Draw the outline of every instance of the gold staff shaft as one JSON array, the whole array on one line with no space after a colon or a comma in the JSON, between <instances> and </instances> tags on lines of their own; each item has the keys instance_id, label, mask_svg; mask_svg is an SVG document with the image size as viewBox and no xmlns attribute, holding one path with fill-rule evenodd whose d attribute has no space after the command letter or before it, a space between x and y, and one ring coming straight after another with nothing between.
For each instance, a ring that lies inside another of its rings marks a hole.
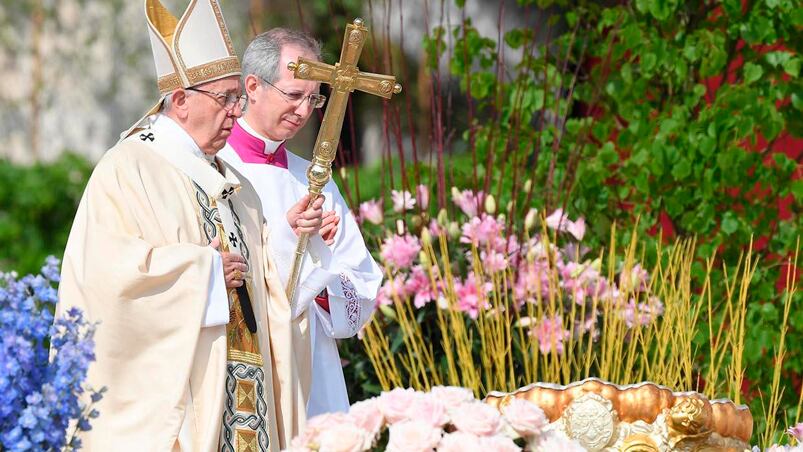
<instances>
[{"instance_id":1,"label":"gold staff shaft","mask_svg":"<svg viewBox=\"0 0 803 452\"><path fill-rule=\"evenodd\" d=\"M311 163L307 170L311 206L331 178L331 165L334 160L345 115L349 94L356 90L379 96L388 99L401 92L402 87L395 82L395 77L386 75L360 72L357 66L358 60L367 36L367 29L359 17L351 24L347 24L340 61L333 66L325 63L299 58L298 62L288 63L288 69L294 72L296 78L330 84L332 88L331 94L315 144ZM293 302L310 235L305 233L299 237L286 289L289 302Z\"/></svg>"}]
</instances>

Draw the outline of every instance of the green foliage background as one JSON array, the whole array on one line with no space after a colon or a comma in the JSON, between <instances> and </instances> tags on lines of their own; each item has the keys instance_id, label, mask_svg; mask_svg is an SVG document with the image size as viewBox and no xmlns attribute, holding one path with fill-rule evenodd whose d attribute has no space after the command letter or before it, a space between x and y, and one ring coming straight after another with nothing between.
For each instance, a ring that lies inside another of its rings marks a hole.
<instances>
[{"instance_id":1,"label":"green foliage background","mask_svg":"<svg viewBox=\"0 0 803 452\"><path fill-rule=\"evenodd\" d=\"M745 357L748 367L743 393L757 421L756 431L760 431L779 334L781 290L785 276L785 260L793 256L802 227L803 183L800 161L803 132L803 81L800 77L803 36L803 7L794 1L736 1L690 2L640 0L607 8L593 2L518 1L527 8L561 3L568 8L562 18L567 30L544 46L530 29L513 29L504 34L504 43L480 34L468 17L455 27L437 27L424 41L431 72L446 58L470 109L459 110L469 127L459 130L468 153L448 158L444 170L422 163L409 169L401 186L410 187L419 182L448 193L451 185L494 193L499 206L512 206L512 216L520 221L529 208L567 208L571 217L584 216L591 227L590 243L605 246L613 222L620 226L622 239L638 224L639 236L656 239L661 226L671 226L666 235L698 238L698 258L695 270L701 277L705 258L716 255L715 290L723 294L723 263L732 268L750 244L762 260L753 282L748 311L748 327ZM803 309L792 310L783 378L785 417L779 420L781 426L795 423L803 373L803 355L798 344L803 343ZM405 176L386 164L378 176L369 172L359 176L362 197L382 197L389 206L387 180ZM515 68L507 67L505 77L499 77L500 50L522 49L525 56ZM454 39L454 54L446 54L447 38ZM530 193L523 189L525 180L532 181ZM802 296L799 291L794 302L799 308ZM454 208L448 202L437 207Z\"/></svg>"},{"instance_id":2,"label":"green foliage background","mask_svg":"<svg viewBox=\"0 0 803 452\"><path fill-rule=\"evenodd\" d=\"M0 255L0 271L16 271L20 274L37 274L47 255L62 255L77 206L92 168L92 164L82 157L72 153L66 153L53 163L40 163L30 166L16 165L0 159L0 180L4 181L0 186L0 241L2 248Z\"/></svg>"}]
</instances>

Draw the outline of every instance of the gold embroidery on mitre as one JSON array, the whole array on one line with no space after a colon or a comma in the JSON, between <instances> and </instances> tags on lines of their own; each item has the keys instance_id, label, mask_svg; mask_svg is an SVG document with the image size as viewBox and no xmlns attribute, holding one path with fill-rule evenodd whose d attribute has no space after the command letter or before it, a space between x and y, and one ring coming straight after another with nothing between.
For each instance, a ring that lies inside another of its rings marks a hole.
<instances>
[{"instance_id":1,"label":"gold embroidery on mitre","mask_svg":"<svg viewBox=\"0 0 803 452\"><path fill-rule=\"evenodd\" d=\"M183 58L181 54L181 50L179 45L173 45L172 48L174 50L176 62L178 63L180 72L179 77L183 79L187 79L186 68ZM184 14L184 17L190 17L194 8L197 4L197 0L192 0L188 6ZM179 23L175 33L180 36L187 22L186 20ZM191 83L184 86L187 87L191 86Z\"/></svg>"},{"instance_id":2,"label":"gold embroidery on mitre","mask_svg":"<svg viewBox=\"0 0 803 452\"><path fill-rule=\"evenodd\" d=\"M235 434L236 436L236 452L260 452L258 447L257 440L257 435L255 431L237 429Z\"/></svg>"},{"instance_id":3,"label":"gold embroidery on mitre","mask_svg":"<svg viewBox=\"0 0 803 452\"><path fill-rule=\"evenodd\" d=\"M157 28L171 48L170 56L171 62L176 70L174 73L159 78L158 85L162 94L172 91L181 87L188 87L215 80L232 75L239 75L242 70L235 52L217 0L207 0L214 13L218 27L228 52L229 56L219 60L188 68L185 63L181 51L181 47L175 41L175 36L181 36L187 21L178 22L157 0L155 4L148 3L150 8L154 9L154 14L158 14L158 20L160 24ZM188 6L183 17L190 17L198 4L198 0L193 0Z\"/></svg>"},{"instance_id":4,"label":"gold embroidery on mitre","mask_svg":"<svg viewBox=\"0 0 803 452\"><path fill-rule=\"evenodd\" d=\"M226 76L238 75L241 71L240 63L235 55L221 60L215 61L187 69L186 75L189 81L191 86L222 78Z\"/></svg>"},{"instance_id":5,"label":"gold embroidery on mitre","mask_svg":"<svg viewBox=\"0 0 803 452\"><path fill-rule=\"evenodd\" d=\"M159 90L161 94L165 94L173 91L177 89L181 88L181 81L176 73L172 73L165 76L159 77L157 83Z\"/></svg>"},{"instance_id":6,"label":"gold embroidery on mitre","mask_svg":"<svg viewBox=\"0 0 803 452\"><path fill-rule=\"evenodd\" d=\"M218 2L212 2L211 5L215 15L219 27L221 31L228 51L230 55L234 56L235 54L234 48L219 6Z\"/></svg>"}]
</instances>

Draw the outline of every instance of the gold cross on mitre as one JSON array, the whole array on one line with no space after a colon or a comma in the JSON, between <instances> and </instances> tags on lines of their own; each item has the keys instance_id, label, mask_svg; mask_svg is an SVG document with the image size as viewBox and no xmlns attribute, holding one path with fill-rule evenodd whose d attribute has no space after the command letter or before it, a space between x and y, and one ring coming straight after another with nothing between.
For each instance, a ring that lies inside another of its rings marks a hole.
<instances>
[{"instance_id":1,"label":"gold cross on mitre","mask_svg":"<svg viewBox=\"0 0 803 452\"><path fill-rule=\"evenodd\" d=\"M331 94L314 147L312 161L307 171L311 201L318 196L331 177L331 165L335 157L348 101L349 94L356 90L389 99L395 94L401 93L402 87L395 80L395 76L361 72L357 66L368 32L361 18L357 18L346 27L340 61L332 65L299 57L298 61L288 63L288 69L294 73L295 78L320 82L331 85ZM302 259L305 253L308 236L304 233L299 239L294 263L289 277L287 290L288 298L292 304Z\"/></svg>"}]
</instances>

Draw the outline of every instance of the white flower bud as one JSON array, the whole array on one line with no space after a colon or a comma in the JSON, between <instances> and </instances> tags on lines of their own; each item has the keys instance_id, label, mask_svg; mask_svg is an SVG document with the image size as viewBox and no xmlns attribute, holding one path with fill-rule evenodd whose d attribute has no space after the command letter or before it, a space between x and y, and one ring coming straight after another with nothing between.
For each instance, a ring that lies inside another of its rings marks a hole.
<instances>
[{"instance_id":1,"label":"white flower bud","mask_svg":"<svg viewBox=\"0 0 803 452\"><path fill-rule=\"evenodd\" d=\"M418 256L420 264L426 268L430 267L429 266L429 257L427 253L423 251L420 251Z\"/></svg>"},{"instance_id":2,"label":"white flower bud","mask_svg":"<svg viewBox=\"0 0 803 452\"><path fill-rule=\"evenodd\" d=\"M495 198L490 193L485 199L484 205L486 213L493 215L496 211L497 208Z\"/></svg>"},{"instance_id":3,"label":"white flower bud","mask_svg":"<svg viewBox=\"0 0 803 452\"><path fill-rule=\"evenodd\" d=\"M535 225L537 217L538 210L534 208L530 208L525 217L524 225L526 230L529 231L533 229Z\"/></svg>"},{"instance_id":4,"label":"white flower bud","mask_svg":"<svg viewBox=\"0 0 803 452\"><path fill-rule=\"evenodd\" d=\"M532 187L532 181L531 179L527 179L523 185L522 190L523 188L524 193L529 193Z\"/></svg>"},{"instance_id":5,"label":"white flower bud","mask_svg":"<svg viewBox=\"0 0 803 452\"><path fill-rule=\"evenodd\" d=\"M431 244L431 235L428 228L424 227L421 231L421 236L420 238L423 245L427 246Z\"/></svg>"},{"instance_id":6,"label":"white flower bud","mask_svg":"<svg viewBox=\"0 0 803 452\"><path fill-rule=\"evenodd\" d=\"M462 234L462 231L458 223L454 221L450 223L448 228L448 232L451 238L455 239L459 238Z\"/></svg>"},{"instance_id":7,"label":"white flower bud","mask_svg":"<svg viewBox=\"0 0 803 452\"><path fill-rule=\"evenodd\" d=\"M438 213L437 218L437 222L442 226L446 226L448 223L448 213L446 209L442 208Z\"/></svg>"}]
</instances>

